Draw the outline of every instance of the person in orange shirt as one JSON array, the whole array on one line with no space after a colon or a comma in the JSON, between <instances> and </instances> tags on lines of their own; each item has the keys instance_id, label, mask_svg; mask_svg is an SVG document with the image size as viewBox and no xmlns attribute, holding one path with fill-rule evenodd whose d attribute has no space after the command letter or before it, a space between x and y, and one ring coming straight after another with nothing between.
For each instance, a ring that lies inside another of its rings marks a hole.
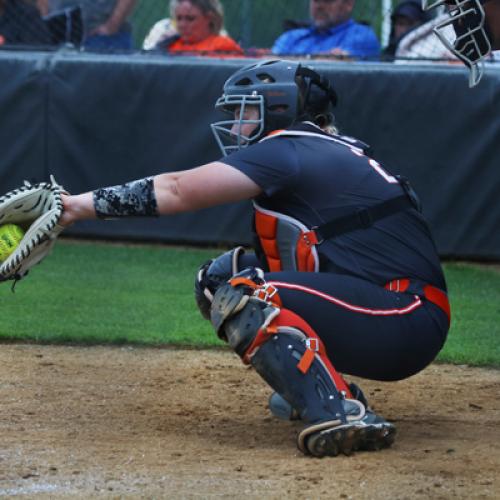
<instances>
[{"instance_id":1,"label":"person in orange shirt","mask_svg":"<svg viewBox=\"0 0 500 500\"><path fill-rule=\"evenodd\" d=\"M232 55L243 55L243 49L230 37L221 33L223 26L223 9L219 0L172 0L170 4L171 19L175 27L175 31L158 43L155 48L169 53L215 55L227 54Z\"/></svg>"}]
</instances>

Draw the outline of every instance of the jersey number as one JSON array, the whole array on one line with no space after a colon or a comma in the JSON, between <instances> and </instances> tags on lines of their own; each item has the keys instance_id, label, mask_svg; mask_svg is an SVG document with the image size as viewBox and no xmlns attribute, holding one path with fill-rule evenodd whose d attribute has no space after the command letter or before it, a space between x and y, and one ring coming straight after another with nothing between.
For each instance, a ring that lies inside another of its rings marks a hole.
<instances>
[{"instance_id":1,"label":"jersey number","mask_svg":"<svg viewBox=\"0 0 500 500\"><path fill-rule=\"evenodd\" d=\"M388 182L393 184L399 181L393 176L387 173L377 161L371 158L369 158L360 150L356 148L350 147L351 150L355 155L366 158L371 167L381 176Z\"/></svg>"}]
</instances>

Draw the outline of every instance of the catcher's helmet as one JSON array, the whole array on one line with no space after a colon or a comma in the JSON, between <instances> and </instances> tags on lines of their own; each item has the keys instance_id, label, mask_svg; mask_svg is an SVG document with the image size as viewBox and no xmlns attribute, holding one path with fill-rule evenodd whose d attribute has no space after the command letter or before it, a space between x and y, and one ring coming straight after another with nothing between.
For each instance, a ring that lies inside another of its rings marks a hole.
<instances>
[{"instance_id":1,"label":"catcher's helmet","mask_svg":"<svg viewBox=\"0 0 500 500\"><path fill-rule=\"evenodd\" d=\"M450 17L437 25L433 30L445 46L468 66L470 70L470 87L475 86L481 78L484 70L484 58L491 53L491 39L486 21L486 17L482 5L490 0L422 0L422 9L427 10L440 6L447 6ZM449 25L453 26L456 36L452 43L445 35L445 30Z\"/></svg>"},{"instance_id":2,"label":"catcher's helmet","mask_svg":"<svg viewBox=\"0 0 500 500\"><path fill-rule=\"evenodd\" d=\"M337 95L329 81L310 68L293 61L279 60L267 60L244 67L235 73L225 82L222 95L217 101L215 107L231 115L232 119L213 123L211 127L220 148L224 155L231 153L257 141L272 131L286 128L298 121L310 120L321 126L328 125L334 119L331 110L337 101ZM236 123L240 131L243 124L252 124L256 126L253 132L248 137L230 130ZM259 118L254 120L243 119L246 106L256 106L259 110ZM235 118L234 113L239 108L239 116Z\"/></svg>"}]
</instances>

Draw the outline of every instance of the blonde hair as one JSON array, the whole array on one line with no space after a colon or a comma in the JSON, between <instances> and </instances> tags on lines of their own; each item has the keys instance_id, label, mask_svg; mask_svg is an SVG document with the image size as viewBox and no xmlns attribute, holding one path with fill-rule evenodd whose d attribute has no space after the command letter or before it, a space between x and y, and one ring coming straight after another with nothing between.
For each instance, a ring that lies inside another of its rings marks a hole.
<instances>
[{"instance_id":1,"label":"blonde hair","mask_svg":"<svg viewBox=\"0 0 500 500\"><path fill-rule=\"evenodd\" d=\"M211 19L210 27L213 34L219 34L223 27L224 17L224 13L222 5L219 0L170 0L170 15L171 19L175 19L175 10L182 2L188 2L199 9L203 14L203 15L212 14Z\"/></svg>"}]
</instances>

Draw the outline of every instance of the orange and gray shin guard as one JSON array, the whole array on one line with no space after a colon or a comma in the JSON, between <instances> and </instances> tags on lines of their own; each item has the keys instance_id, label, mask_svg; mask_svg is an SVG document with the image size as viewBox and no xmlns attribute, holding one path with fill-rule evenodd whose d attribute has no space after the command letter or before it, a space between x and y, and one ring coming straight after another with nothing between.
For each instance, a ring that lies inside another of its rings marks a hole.
<instances>
[{"instance_id":1,"label":"orange and gray shin guard","mask_svg":"<svg viewBox=\"0 0 500 500\"><path fill-rule=\"evenodd\" d=\"M340 452L348 454L355 448L360 438L360 431L365 425L362 420L365 415L365 406L353 398L348 387L329 361L322 342L309 325L295 313L280 307L279 297L276 290L262 281L255 282L247 277L237 276L216 291L211 311L211 321L221 337L225 338L244 363L252 365L263 379L297 411L301 419L308 425L298 436L298 447L302 452L316 456L336 455Z\"/></svg>"}]
</instances>

